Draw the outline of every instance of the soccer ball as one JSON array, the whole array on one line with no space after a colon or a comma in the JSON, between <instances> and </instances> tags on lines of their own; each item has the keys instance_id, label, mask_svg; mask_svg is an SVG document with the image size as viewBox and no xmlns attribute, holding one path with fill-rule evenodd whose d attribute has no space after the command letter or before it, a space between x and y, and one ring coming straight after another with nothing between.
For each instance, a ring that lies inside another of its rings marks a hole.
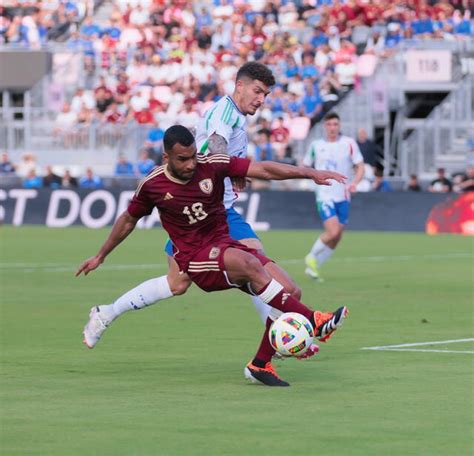
<instances>
[{"instance_id":1,"label":"soccer ball","mask_svg":"<svg viewBox=\"0 0 474 456\"><path fill-rule=\"evenodd\" d=\"M269 340L274 349L284 356L300 356L306 352L313 342L314 333L313 328L309 320L304 316L298 313L291 312L284 313L272 323L269 333Z\"/></svg>"}]
</instances>

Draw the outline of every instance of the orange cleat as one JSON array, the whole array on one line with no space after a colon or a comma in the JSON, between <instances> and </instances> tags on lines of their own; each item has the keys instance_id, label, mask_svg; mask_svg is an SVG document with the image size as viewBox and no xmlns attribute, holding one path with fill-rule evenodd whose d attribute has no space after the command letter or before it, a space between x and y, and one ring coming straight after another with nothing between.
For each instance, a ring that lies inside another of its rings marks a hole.
<instances>
[{"instance_id":1,"label":"orange cleat","mask_svg":"<svg viewBox=\"0 0 474 456\"><path fill-rule=\"evenodd\" d=\"M316 338L322 342L326 342L332 335L343 323L349 312L346 306L342 306L332 313L331 312L325 313L318 311L314 312L315 328Z\"/></svg>"},{"instance_id":2,"label":"orange cleat","mask_svg":"<svg viewBox=\"0 0 474 456\"><path fill-rule=\"evenodd\" d=\"M265 368L260 368L252 364L252 362L249 362L244 370L245 377L253 383L257 383L262 384L268 386L274 386L285 387L290 386L288 382L282 380L278 375L270 362L266 363Z\"/></svg>"}]
</instances>

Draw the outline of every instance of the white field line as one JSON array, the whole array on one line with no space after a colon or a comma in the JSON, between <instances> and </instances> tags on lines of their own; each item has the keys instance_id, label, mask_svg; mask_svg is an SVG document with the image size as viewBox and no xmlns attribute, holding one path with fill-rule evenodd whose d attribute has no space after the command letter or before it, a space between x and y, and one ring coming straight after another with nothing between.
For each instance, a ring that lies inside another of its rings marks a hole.
<instances>
[{"instance_id":1,"label":"white field line","mask_svg":"<svg viewBox=\"0 0 474 456\"><path fill-rule=\"evenodd\" d=\"M468 354L474 354L474 351L465 351L461 350L457 351L453 350L438 350L432 349L434 350L428 349L391 349L388 348L384 349L380 349L377 351L383 351L404 352L414 352L435 353L447 353Z\"/></svg>"},{"instance_id":2,"label":"white field line","mask_svg":"<svg viewBox=\"0 0 474 456\"><path fill-rule=\"evenodd\" d=\"M445 350L429 349L407 348L410 347L431 346L436 345L444 345L453 343L457 343L474 342L474 338L468 338L464 339L460 339L440 341L429 342L411 343L395 345L382 346L366 347L362 347L361 350L386 351L410 352L414 352L447 353L474 354L474 351L460 350Z\"/></svg>"},{"instance_id":3,"label":"white field line","mask_svg":"<svg viewBox=\"0 0 474 456\"><path fill-rule=\"evenodd\" d=\"M331 262L348 263L360 263L408 261L416 260L434 260L438 259L445 260L451 259L474 258L474 256L468 253L447 253L443 254L410 255L380 256L353 257L339 258L332 259ZM37 263L15 262L0 262L0 270L4 270L15 269L21 272L34 272L38 271L45 272L68 272L73 271L77 268L79 264L63 263ZM168 267L167 263L152 263L148 264L112 264L110 265L104 264L100 266L100 270L136 270L159 269ZM278 261L278 264L285 265L304 264L304 261L301 257L296 259L283 259Z\"/></svg>"}]
</instances>

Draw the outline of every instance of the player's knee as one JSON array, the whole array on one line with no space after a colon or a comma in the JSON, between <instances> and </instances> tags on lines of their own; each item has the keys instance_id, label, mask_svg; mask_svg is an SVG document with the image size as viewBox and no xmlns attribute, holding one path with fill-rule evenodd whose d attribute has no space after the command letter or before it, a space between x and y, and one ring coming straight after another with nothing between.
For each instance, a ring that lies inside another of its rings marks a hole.
<instances>
[{"instance_id":1,"label":"player's knee","mask_svg":"<svg viewBox=\"0 0 474 456\"><path fill-rule=\"evenodd\" d=\"M299 301L301 298L301 288L296 285L296 283L292 283L290 284L286 284L285 287L285 291Z\"/></svg>"},{"instance_id":2,"label":"player's knee","mask_svg":"<svg viewBox=\"0 0 474 456\"><path fill-rule=\"evenodd\" d=\"M342 236L342 230L338 229L334 229L330 231L329 232L328 234L330 239L333 242L339 242Z\"/></svg>"},{"instance_id":3,"label":"player's knee","mask_svg":"<svg viewBox=\"0 0 474 456\"><path fill-rule=\"evenodd\" d=\"M344 229L343 231L343 228L342 228L338 231L336 239L338 243L341 239L343 234Z\"/></svg>"},{"instance_id":4,"label":"player's knee","mask_svg":"<svg viewBox=\"0 0 474 456\"><path fill-rule=\"evenodd\" d=\"M291 294L291 296L298 300L302 299L301 298L302 293L301 288L300 288L295 284L291 284L293 285L289 287L287 291Z\"/></svg>"},{"instance_id":5,"label":"player's knee","mask_svg":"<svg viewBox=\"0 0 474 456\"><path fill-rule=\"evenodd\" d=\"M245 271L245 274L249 280L256 277L262 274L265 274L265 271L262 265L258 259L252 256L248 256L243 262L242 266L242 270Z\"/></svg>"},{"instance_id":6,"label":"player's knee","mask_svg":"<svg viewBox=\"0 0 474 456\"><path fill-rule=\"evenodd\" d=\"M191 283L192 283L190 279L186 278L180 278L177 280L170 281L169 286L170 284L170 289L174 296L182 295L186 293L187 289L190 287Z\"/></svg>"}]
</instances>

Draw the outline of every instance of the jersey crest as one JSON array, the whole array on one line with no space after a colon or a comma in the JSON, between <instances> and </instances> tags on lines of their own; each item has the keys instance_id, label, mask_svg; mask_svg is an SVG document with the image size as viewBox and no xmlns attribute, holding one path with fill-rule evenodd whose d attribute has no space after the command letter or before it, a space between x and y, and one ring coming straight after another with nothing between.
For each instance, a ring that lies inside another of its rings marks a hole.
<instances>
[{"instance_id":1,"label":"jersey crest","mask_svg":"<svg viewBox=\"0 0 474 456\"><path fill-rule=\"evenodd\" d=\"M220 252L220 248L218 247L213 247L210 251L209 255L209 259L215 259L219 256Z\"/></svg>"},{"instance_id":2,"label":"jersey crest","mask_svg":"<svg viewBox=\"0 0 474 456\"><path fill-rule=\"evenodd\" d=\"M202 191L207 194L211 194L213 190L213 184L211 179L209 178L205 178L207 179L204 179L199 182L199 186L201 190Z\"/></svg>"}]
</instances>

